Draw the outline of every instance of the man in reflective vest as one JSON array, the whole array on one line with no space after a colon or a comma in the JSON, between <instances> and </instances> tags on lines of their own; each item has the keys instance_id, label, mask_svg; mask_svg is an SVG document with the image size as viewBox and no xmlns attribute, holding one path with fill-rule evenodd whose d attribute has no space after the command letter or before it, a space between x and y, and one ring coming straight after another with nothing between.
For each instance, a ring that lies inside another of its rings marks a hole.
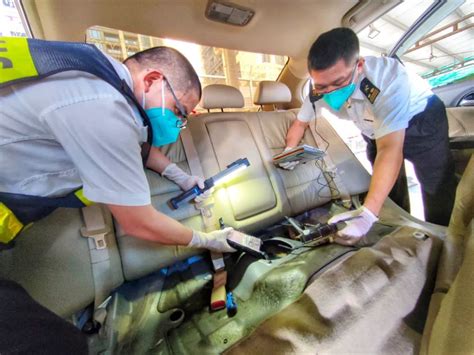
<instances>
[{"instance_id":1,"label":"man in reflective vest","mask_svg":"<svg viewBox=\"0 0 474 355\"><path fill-rule=\"evenodd\" d=\"M26 225L46 215L59 206L80 207L89 201L106 204L125 232L132 236L168 245L180 245L226 252L234 251L225 240L231 228L207 233L192 230L154 209L151 203L150 192L142 161L142 145L148 141L150 147L144 162L146 166L175 182L184 190L203 183L203 178L187 174L162 154L158 147L176 141L189 113L197 104L201 95L201 86L197 74L186 58L176 50L166 47L156 47L137 53L122 63L102 54L94 45L52 42L20 38L0 38L0 181L0 241L9 242Z\"/></svg>"}]
</instances>

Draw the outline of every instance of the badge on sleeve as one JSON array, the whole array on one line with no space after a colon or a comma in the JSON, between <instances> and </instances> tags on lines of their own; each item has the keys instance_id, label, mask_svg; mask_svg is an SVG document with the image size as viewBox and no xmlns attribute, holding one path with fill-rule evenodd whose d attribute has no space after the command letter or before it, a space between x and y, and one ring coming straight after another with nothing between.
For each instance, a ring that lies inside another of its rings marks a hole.
<instances>
[{"instance_id":1,"label":"badge on sleeve","mask_svg":"<svg viewBox=\"0 0 474 355\"><path fill-rule=\"evenodd\" d=\"M368 99L371 104L374 104L375 100L381 91L369 80L370 79L364 78L360 84L360 88L361 90Z\"/></svg>"}]
</instances>

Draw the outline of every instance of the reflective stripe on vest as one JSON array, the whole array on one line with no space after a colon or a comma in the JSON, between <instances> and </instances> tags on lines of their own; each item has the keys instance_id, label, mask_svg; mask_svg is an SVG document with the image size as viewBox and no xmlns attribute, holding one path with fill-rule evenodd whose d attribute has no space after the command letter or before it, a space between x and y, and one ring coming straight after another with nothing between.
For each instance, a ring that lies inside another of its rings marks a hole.
<instances>
[{"instance_id":1,"label":"reflective stripe on vest","mask_svg":"<svg viewBox=\"0 0 474 355\"><path fill-rule=\"evenodd\" d=\"M19 221L11 210L4 204L0 202L0 243L7 244L16 237L23 228L23 224Z\"/></svg>"},{"instance_id":2,"label":"reflective stripe on vest","mask_svg":"<svg viewBox=\"0 0 474 355\"><path fill-rule=\"evenodd\" d=\"M28 45L27 38L10 38L0 37L0 62L2 65L0 72L0 84L20 79L39 76L34 63Z\"/></svg>"},{"instance_id":3,"label":"reflective stripe on vest","mask_svg":"<svg viewBox=\"0 0 474 355\"><path fill-rule=\"evenodd\" d=\"M60 207L71 208L79 208L92 205L94 203L85 197L82 188L62 197L46 197L27 195L6 193L0 192L0 243L9 243L27 226L43 218L48 215L56 209Z\"/></svg>"},{"instance_id":4,"label":"reflective stripe on vest","mask_svg":"<svg viewBox=\"0 0 474 355\"><path fill-rule=\"evenodd\" d=\"M85 206L89 206L95 203L91 201L86 198L83 193L83 189L82 188L74 192L74 194Z\"/></svg>"}]
</instances>

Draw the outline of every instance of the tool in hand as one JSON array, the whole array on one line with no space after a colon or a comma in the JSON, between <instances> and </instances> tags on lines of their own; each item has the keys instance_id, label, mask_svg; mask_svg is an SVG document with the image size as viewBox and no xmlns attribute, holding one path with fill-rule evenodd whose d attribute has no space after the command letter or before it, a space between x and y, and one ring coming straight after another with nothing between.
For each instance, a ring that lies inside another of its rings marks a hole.
<instances>
[{"instance_id":1,"label":"tool in hand","mask_svg":"<svg viewBox=\"0 0 474 355\"><path fill-rule=\"evenodd\" d=\"M255 257L260 258L265 258L265 254L260 250L262 245L261 239L239 232L234 230L227 239L228 244L235 249L245 252Z\"/></svg>"},{"instance_id":2,"label":"tool in hand","mask_svg":"<svg viewBox=\"0 0 474 355\"><path fill-rule=\"evenodd\" d=\"M180 205L190 201L205 192L209 190L215 186L226 181L235 175L237 172L250 166L250 163L247 158L241 158L228 165L226 169L209 178L204 181L204 188L201 188L197 185L186 191L185 191L178 196L170 200L169 203L173 209L178 209Z\"/></svg>"},{"instance_id":3,"label":"tool in hand","mask_svg":"<svg viewBox=\"0 0 474 355\"><path fill-rule=\"evenodd\" d=\"M261 249L262 244L262 240L258 238L242 233L236 230L233 230L230 235L227 239L228 244L235 249L239 251L245 252L257 258L266 258L265 253ZM226 227L224 222L222 218L219 219L220 228L222 229Z\"/></svg>"},{"instance_id":4,"label":"tool in hand","mask_svg":"<svg viewBox=\"0 0 474 355\"><path fill-rule=\"evenodd\" d=\"M355 216L339 221L336 223L324 223L316 225L307 225L309 224L301 225L296 219L289 217L284 217L299 234L295 237L301 240L304 244L309 243L313 246L319 245L327 243L332 243L334 240L334 235L338 230L344 226L343 222L347 222L354 219L360 218L359 216Z\"/></svg>"}]
</instances>

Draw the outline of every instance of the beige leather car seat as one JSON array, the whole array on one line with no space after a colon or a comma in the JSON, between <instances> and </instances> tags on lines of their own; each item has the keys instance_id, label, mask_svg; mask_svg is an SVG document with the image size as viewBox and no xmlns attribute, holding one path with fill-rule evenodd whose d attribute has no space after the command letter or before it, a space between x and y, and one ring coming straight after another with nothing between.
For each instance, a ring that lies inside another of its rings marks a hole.
<instances>
[{"instance_id":1,"label":"beige leather car seat","mask_svg":"<svg viewBox=\"0 0 474 355\"><path fill-rule=\"evenodd\" d=\"M440 354L455 353L464 354L471 353L474 348L474 284L474 222L474 156L472 156L457 189L455 203L448 228L448 232L441 255L435 289L431 299L429 313L424 332L421 353L426 354Z\"/></svg>"}]
</instances>

